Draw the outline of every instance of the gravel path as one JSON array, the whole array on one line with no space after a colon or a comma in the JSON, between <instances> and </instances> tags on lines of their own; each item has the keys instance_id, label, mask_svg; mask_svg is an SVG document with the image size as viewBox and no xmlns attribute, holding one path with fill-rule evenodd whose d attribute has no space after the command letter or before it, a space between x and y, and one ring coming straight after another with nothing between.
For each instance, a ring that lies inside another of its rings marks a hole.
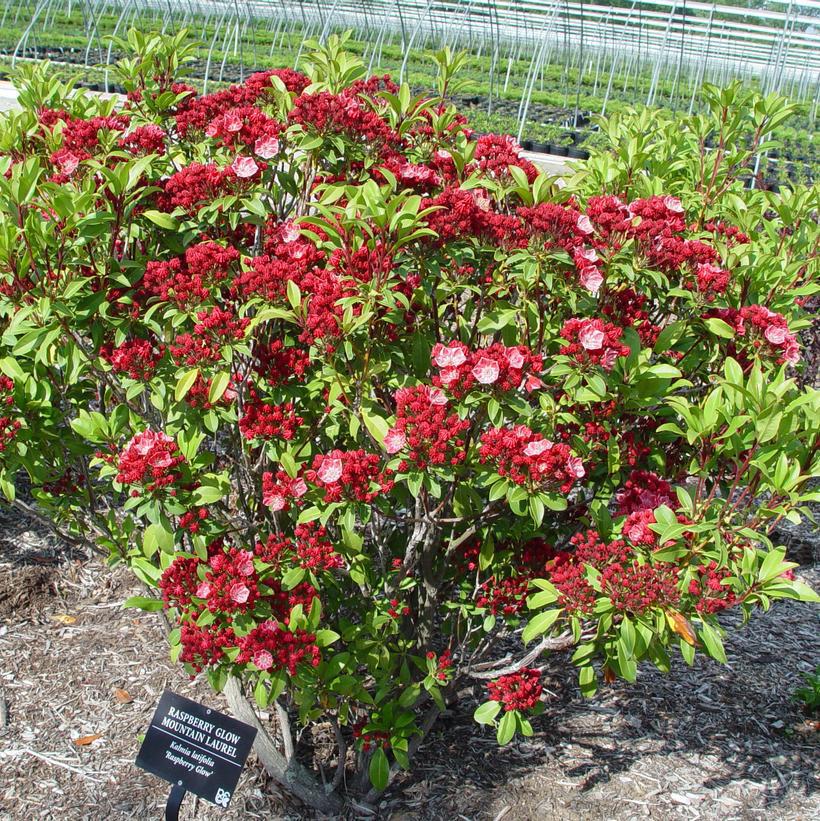
<instances>
[{"instance_id":1,"label":"gravel path","mask_svg":"<svg viewBox=\"0 0 820 821\"><path fill-rule=\"evenodd\" d=\"M726 643L731 663L724 668L704 658L691 669L678 662L666 678L647 668L634 686L616 684L591 701L580 699L570 670L563 669L548 683L552 697L532 739L499 750L491 734L471 722L472 704L446 714L419 757L419 769L386 795L379 809L379 818L486 821L538 819L807 819L820 817L817 770L818 734L790 698L800 676L820 663L820 609L790 601L756 617ZM167 789L161 781L136 769L132 763L160 693L166 687L221 709L226 705L203 681L189 681L181 668L168 662L161 618L121 608L121 601L140 590L126 569L109 570L96 559L63 557L53 539L10 513L0 511L0 764L0 819L160 819ZM313 814L286 801L258 768L253 754L227 813L190 797L184 802L181 819L311 819ZM818 586L820 569L802 567L802 578Z\"/></svg>"}]
</instances>

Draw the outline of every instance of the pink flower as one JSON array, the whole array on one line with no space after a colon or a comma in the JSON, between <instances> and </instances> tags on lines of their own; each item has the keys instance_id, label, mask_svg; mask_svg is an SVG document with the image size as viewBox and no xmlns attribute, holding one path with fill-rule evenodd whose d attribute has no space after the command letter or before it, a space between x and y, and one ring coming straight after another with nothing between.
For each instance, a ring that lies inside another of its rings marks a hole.
<instances>
[{"instance_id":1,"label":"pink flower","mask_svg":"<svg viewBox=\"0 0 820 821\"><path fill-rule=\"evenodd\" d=\"M267 670L273 666L273 656L269 651L262 649L263 650L258 650L253 654L252 659L253 664L260 670Z\"/></svg>"},{"instance_id":2,"label":"pink flower","mask_svg":"<svg viewBox=\"0 0 820 821\"><path fill-rule=\"evenodd\" d=\"M447 399L444 393L440 389L436 388L430 388L428 395L431 405L437 405L442 406L447 404Z\"/></svg>"},{"instance_id":3,"label":"pink flower","mask_svg":"<svg viewBox=\"0 0 820 821\"><path fill-rule=\"evenodd\" d=\"M154 453L149 457L148 462L152 467L161 468L169 467L173 461L170 453L167 450Z\"/></svg>"},{"instance_id":4,"label":"pink flower","mask_svg":"<svg viewBox=\"0 0 820 821\"><path fill-rule=\"evenodd\" d=\"M243 121L241 117L234 111L230 111L225 114L223 118L224 129L229 132L238 132L242 129Z\"/></svg>"},{"instance_id":5,"label":"pink flower","mask_svg":"<svg viewBox=\"0 0 820 821\"><path fill-rule=\"evenodd\" d=\"M446 347L438 343L434 347L432 353L433 360L437 367L442 368L456 368L466 361L466 355L459 343L455 342Z\"/></svg>"},{"instance_id":6,"label":"pink flower","mask_svg":"<svg viewBox=\"0 0 820 821\"><path fill-rule=\"evenodd\" d=\"M249 588L243 583L239 581L235 581L228 590L230 599L237 604L243 604L247 602L250 594Z\"/></svg>"},{"instance_id":7,"label":"pink flower","mask_svg":"<svg viewBox=\"0 0 820 821\"><path fill-rule=\"evenodd\" d=\"M604 370L610 371L614 366L616 360L619 354L614 348L607 348L603 353L600 360L600 363Z\"/></svg>"},{"instance_id":8,"label":"pink flower","mask_svg":"<svg viewBox=\"0 0 820 821\"><path fill-rule=\"evenodd\" d=\"M441 382L446 386L448 386L459 378L460 373L457 368L447 368L442 370L439 377Z\"/></svg>"},{"instance_id":9,"label":"pink flower","mask_svg":"<svg viewBox=\"0 0 820 821\"><path fill-rule=\"evenodd\" d=\"M579 215L577 222L577 227L580 232L584 234L590 234L594 232L594 228L592 223L588 216L584 215Z\"/></svg>"},{"instance_id":10,"label":"pink flower","mask_svg":"<svg viewBox=\"0 0 820 821\"><path fill-rule=\"evenodd\" d=\"M390 429L386 435L384 441L384 445L387 453L394 454L400 451L404 446L406 442L405 434L395 429Z\"/></svg>"},{"instance_id":11,"label":"pink flower","mask_svg":"<svg viewBox=\"0 0 820 821\"><path fill-rule=\"evenodd\" d=\"M206 582L201 582L198 586L196 590L196 596L203 599L207 599L210 594L211 590L211 586Z\"/></svg>"},{"instance_id":12,"label":"pink flower","mask_svg":"<svg viewBox=\"0 0 820 821\"><path fill-rule=\"evenodd\" d=\"M287 221L282 226L282 232L281 234L283 242L287 243L291 243L300 238L300 230L298 225L291 221Z\"/></svg>"},{"instance_id":13,"label":"pink flower","mask_svg":"<svg viewBox=\"0 0 820 821\"><path fill-rule=\"evenodd\" d=\"M254 146L254 150L257 155L265 159L272 159L279 151L279 140L273 136L265 136L257 139Z\"/></svg>"},{"instance_id":14,"label":"pink flower","mask_svg":"<svg viewBox=\"0 0 820 821\"><path fill-rule=\"evenodd\" d=\"M524 387L527 393L532 393L533 391L543 387L543 383L541 379L535 376L529 375L524 382Z\"/></svg>"},{"instance_id":15,"label":"pink flower","mask_svg":"<svg viewBox=\"0 0 820 821\"><path fill-rule=\"evenodd\" d=\"M249 551L240 551L240 552L237 558L237 562L236 566L241 576L249 576L254 573L253 552Z\"/></svg>"},{"instance_id":16,"label":"pink flower","mask_svg":"<svg viewBox=\"0 0 820 821\"><path fill-rule=\"evenodd\" d=\"M765 338L771 343L775 345L782 344L790 334L786 328L770 325L765 329L764 334Z\"/></svg>"},{"instance_id":17,"label":"pink flower","mask_svg":"<svg viewBox=\"0 0 820 821\"><path fill-rule=\"evenodd\" d=\"M497 381L500 372L499 367L497 362L487 357L481 357L472 370L473 375L480 384L492 384Z\"/></svg>"},{"instance_id":18,"label":"pink flower","mask_svg":"<svg viewBox=\"0 0 820 821\"><path fill-rule=\"evenodd\" d=\"M578 336L578 340L585 350L601 350L605 338L605 334L602 330L589 326L582 329Z\"/></svg>"},{"instance_id":19,"label":"pink flower","mask_svg":"<svg viewBox=\"0 0 820 821\"><path fill-rule=\"evenodd\" d=\"M232 163L231 167L238 178L243 179L252 177L258 172L259 167L253 158L244 156L237 156Z\"/></svg>"},{"instance_id":20,"label":"pink flower","mask_svg":"<svg viewBox=\"0 0 820 821\"><path fill-rule=\"evenodd\" d=\"M525 365L525 358L518 348L510 348L507 354L507 358L511 368L520 369Z\"/></svg>"},{"instance_id":21,"label":"pink flower","mask_svg":"<svg viewBox=\"0 0 820 821\"><path fill-rule=\"evenodd\" d=\"M298 478L292 482L291 487L291 493L295 498L299 498L306 494L309 488L303 478Z\"/></svg>"},{"instance_id":22,"label":"pink flower","mask_svg":"<svg viewBox=\"0 0 820 821\"><path fill-rule=\"evenodd\" d=\"M343 464L341 459L336 457L324 457L317 473L319 480L326 484L331 484L336 482L341 478L343 470Z\"/></svg>"},{"instance_id":23,"label":"pink flower","mask_svg":"<svg viewBox=\"0 0 820 821\"><path fill-rule=\"evenodd\" d=\"M75 172L79 164L79 158L74 154L69 152L62 155L59 161L60 170L65 174L70 175Z\"/></svg>"},{"instance_id":24,"label":"pink flower","mask_svg":"<svg viewBox=\"0 0 820 821\"><path fill-rule=\"evenodd\" d=\"M667 209L675 213L683 213L684 209L680 200L676 197L670 196L666 196L664 199L664 204Z\"/></svg>"},{"instance_id":25,"label":"pink flower","mask_svg":"<svg viewBox=\"0 0 820 821\"><path fill-rule=\"evenodd\" d=\"M579 253L581 257L589 262L593 263L599 260L598 255L595 250L590 248L591 249L585 249Z\"/></svg>"},{"instance_id":26,"label":"pink flower","mask_svg":"<svg viewBox=\"0 0 820 821\"><path fill-rule=\"evenodd\" d=\"M534 440L527 443L523 451L525 456L538 456L553 447L553 443L551 441L544 439Z\"/></svg>"},{"instance_id":27,"label":"pink flower","mask_svg":"<svg viewBox=\"0 0 820 821\"><path fill-rule=\"evenodd\" d=\"M569 473L579 479L584 477L585 471L581 459L577 457L569 457L566 464L567 470Z\"/></svg>"},{"instance_id":28,"label":"pink flower","mask_svg":"<svg viewBox=\"0 0 820 821\"><path fill-rule=\"evenodd\" d=\"M581 268L580 279L581 285L593 294L597 294L603 282L603 277L599 269L593 266Z\"/></svg>"},{"instance_id":29,"label":"pink flower","mask_svg":"<svg viewBox=\"0 0 820 821\"><path fill-rule=\"evenodd\" d=\"M270 507L275 513L285 508L286 504L286 499L281 493L274 491L269 493L263 494L263 498L262 500L264 505Z\"/></svg>"}]
</instances>

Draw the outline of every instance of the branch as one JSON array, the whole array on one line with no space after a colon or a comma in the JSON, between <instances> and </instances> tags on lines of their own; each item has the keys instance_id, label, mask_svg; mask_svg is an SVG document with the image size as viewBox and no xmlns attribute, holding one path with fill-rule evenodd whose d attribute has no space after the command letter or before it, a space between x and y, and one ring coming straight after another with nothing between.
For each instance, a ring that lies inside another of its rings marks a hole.
<instances>
[{"instance_id":1,"label":"branch","mask_svg":"<svg viewBox=\"0 0 820 821\"><path fill-rule=\"evenodd\" d=\"M254 748L260 760L269 774L288 791L292 793L311 807L329 815L338 815L342 808L342 801L336 793L326 793L310 771L303 767L294 756L289 760L280 753L268 732L261 723L255 711L245 696L239 679L231 675L228 680L224 691L230 707L236 717L256 728L257 732Z\"/></svg>"},{"instance_id":2,"label":"branch","mask_svg":"<svg viewBox=\"0 0 820 821\"><path fill-rule=\"evenodd\" d=\"M517 661L502 667L497 667L487 670L468 670L464 673L471 678L482 680L489 680L517 672L533 663L544 650L563 650L569 648L576 642L571 633L564 633L557 637L547 636L527 654Z\"/></svg>"}]
</instances>

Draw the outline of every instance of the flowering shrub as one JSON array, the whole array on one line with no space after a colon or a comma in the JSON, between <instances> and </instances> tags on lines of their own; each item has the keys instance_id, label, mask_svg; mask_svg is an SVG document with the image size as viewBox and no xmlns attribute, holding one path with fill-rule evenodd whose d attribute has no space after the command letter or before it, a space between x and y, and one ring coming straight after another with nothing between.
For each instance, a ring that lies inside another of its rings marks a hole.
<instances>
[{"instance_id":1,"label":"flowering shrub","mask_svg":"<svg viewBox=\"0 0 820 821\"><path fill-rule=\"evenodd\" d=\"M264 762L284 785L321 810L338 810L350 744L375 796L412 757L440 711L472 680L487 698L475 713L505 743L543 708L545 667L570 647L584 693L618 676L633 681L643 660L668 670L675 647L689 663L697 650L724 661L718 613L787 598L816 599L767 536L781 518L798 519L817 460L817 393L795 385L804 302L816 292L816 200L804 190L778 201L760 191L744 195L725 169L743 161L723 147L699 181L671 165L667 174L642 174L635 157L601 156L562 189L526 160L510 138L472 138L465 119L443 102L457 59L441 54L440 97L418 100L387 78L370 78L336 39L309 59L305 74L272 70L205 97L175 80L185 41L130 34L120 74L129 94L124 105L76 93L40 68L21 76L23 112L6 115L0 136L0 314L2 318L0 487L15 504L15 476L25 470L37 504L66 535L88 537L155 591L128 604L168 612L172 657L226 691L244 718L243 693L274 709L288 751L290 723L331 722L338 740L337 773L325 791L299 763L265 746ZM716 122L749 117L762 135L782 114L769 97ZM522 637L521 653L499 659L498 644Z\"/></svg>"}]
</instances>

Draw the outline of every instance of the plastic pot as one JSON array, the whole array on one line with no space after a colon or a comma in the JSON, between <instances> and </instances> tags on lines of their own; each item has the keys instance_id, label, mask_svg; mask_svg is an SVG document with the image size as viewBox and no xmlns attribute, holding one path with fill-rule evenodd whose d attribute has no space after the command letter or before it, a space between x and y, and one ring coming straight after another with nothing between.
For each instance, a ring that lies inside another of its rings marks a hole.
<instances>
[{"instance_id":1,"label":"plastic pot","mask_svg":"<svg viewBox=\"0 0 820 821\"><path fill-rule=\"evenodd\" d=\"M585 149L574 146L569 146L567 149L567 155L569 158L580 159L588 159L590 155L589 151Z\"/></svg>"},{"instance_id":2,"label":"plastic pot","mask_svg":"<svg viewBox=\"0 0 820 821\"><path fill-rule=\"evenodd\" d=\"M536 141L533 141L531 150L537 153L550 153L550 146L548 143Z\"/></svg>"},{"instance_id":3,"label":"plastic pot","mask_svg":"<svg viewBox=\"0 0 820 821\"><path fill-rule=\"evenodd\" d=\"M556 156L566 157L568 154L568 147L565 145L561 145L549 144L547 153Z\"/></svg>"}]
</instances>

